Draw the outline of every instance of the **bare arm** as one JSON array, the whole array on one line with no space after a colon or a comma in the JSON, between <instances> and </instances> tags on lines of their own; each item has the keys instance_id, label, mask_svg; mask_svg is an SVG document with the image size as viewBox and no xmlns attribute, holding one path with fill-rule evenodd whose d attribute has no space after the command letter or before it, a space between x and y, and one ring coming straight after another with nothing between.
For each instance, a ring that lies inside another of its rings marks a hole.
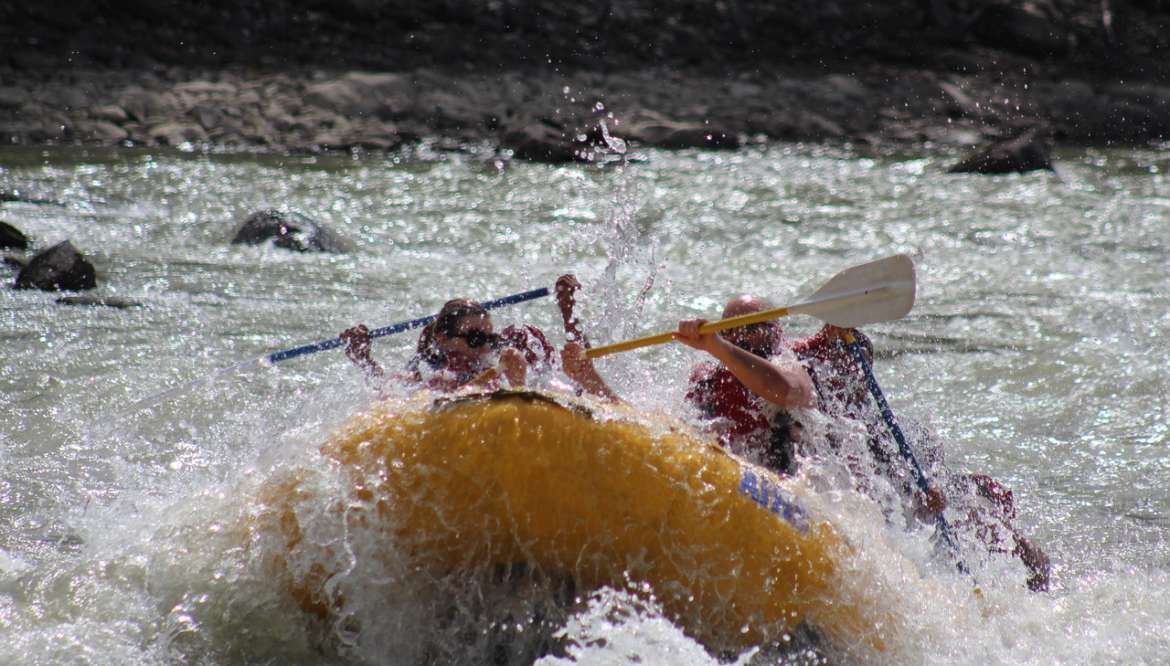
<instances>
[{"instance_id":1,"label":"bare arm","mask_svg":"<svg viewBox=\"0 0 1170 666\"><path fill-rule=\"evenodd\" d=\"M558 278L555 287L557 304L562 316L563 324L567 340L571 342L579 342L587 349L591 346L584 333L580 328L580 321L574 312L576 303L575 294L582 286L573 274L567 274Z\"/></svg>"},{"instance_id":2,"label":"bare arm","mask_svg":"<svg viewBox=\"0 0 1170 666\"><path fill-rule=\"evenodd\" d=\"M733 345L714 333L700 333L699 329L707 320L682 320L674 337L687 346L707 352L721 362L751 391L765 400L783 408L810 408L815 406L815 390L808 372L798 363L774 363Z\"/></svg>"},{"instance_id":3,"label":"bare arm","mask_svg":"<svg viewBox=\"0 0 1170 666\"><path fill-rule=\"evenodd\" d=\"M597 371L590 358L586 355L584 346L578 342L568 342L561 353L563 367L567 376L574 381L587 393L615 402L621 402L620 398L607 384Z\"/></svg>"}]
</instances>

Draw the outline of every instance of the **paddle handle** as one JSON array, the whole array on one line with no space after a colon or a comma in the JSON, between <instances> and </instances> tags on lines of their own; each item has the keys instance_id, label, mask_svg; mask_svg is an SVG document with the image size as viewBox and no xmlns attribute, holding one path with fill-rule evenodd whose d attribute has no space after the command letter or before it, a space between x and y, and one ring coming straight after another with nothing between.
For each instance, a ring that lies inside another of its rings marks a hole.
<instances>
[{"instance_id":1,"label":"paddle handle","mask_svg":"<svg viewBox=\"0 0 1170 666\"><path fill-rule=\"evenodd\" d=\"M785 316L791 312L791 308L781 307L705 323L699 329L700 333L710 333L775 319ZM590 358L595 358L633 349L670 342L675 339L674 332L667 332L610 344L586 350L586 355Z\"/></svg>"},{"instance_id":2,"label":"paddle handle","mask_svg":"<svg viewBox=\"0 0 1170 666\"><path fill-rule=\"evenodd\" d=\"M261 364L271 364L304 355L336 348L342 345L343 341L338 337L275 352L260 358ZM550 295L550 288L542 287L537 289L522 292L480 303L482 307L489 310ZM371 330L369 334L371 339L390 335L411 329L424 326L435 319L435 315L430 315Z\"/></svg>"}]
</instances>

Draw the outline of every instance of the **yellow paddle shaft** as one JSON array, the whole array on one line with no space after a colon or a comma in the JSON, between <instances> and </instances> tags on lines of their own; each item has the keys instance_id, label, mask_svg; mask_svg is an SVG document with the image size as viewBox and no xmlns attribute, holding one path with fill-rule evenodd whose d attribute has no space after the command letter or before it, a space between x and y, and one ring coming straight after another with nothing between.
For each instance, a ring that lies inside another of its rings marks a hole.
<instances>
[{"instance_id":1,"label":"yellow paddle shaft","mask_svg":"<svg viewBox=\"0 0 1170 666\"><path fill-rule=\"evenodd\" d=\"M789 307L781 307L742 315L705 323L699 328L700 333L711 333L771 320L786 316L792 311ZM674 332L669 332L628 340L590 349L585 352L589 358L595 358L615 353L653 345L666 343L675 339Z\"/></svg>"}]
</instances>

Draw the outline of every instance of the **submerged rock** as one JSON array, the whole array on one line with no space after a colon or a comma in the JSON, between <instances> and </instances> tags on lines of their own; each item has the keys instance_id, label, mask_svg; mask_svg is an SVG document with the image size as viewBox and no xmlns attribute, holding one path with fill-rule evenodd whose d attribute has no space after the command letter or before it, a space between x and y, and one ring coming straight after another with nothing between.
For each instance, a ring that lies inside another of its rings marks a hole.
<instances>
[{"instance_id":1,"label":"submerged rock","mask_svg":"<svg viewBox=\"0 0 1170 666\"><path fill-rule=\"evenodd\" d=\"M18 229L4 222L0 222L0 248L11 249L28 249L29 245L28 238Z\"/></svg>"},{"instance_id":2,"label":"submerged rock","mask_svg":"<svg viewBox=\"0 0 1170 666\"><path fill-rule=\"evenodd\" d=\"M948 173L972 173L989 174L1022 173L1035 170L1053 170L1048 148L1040 136L1039 129L1031 129L1016 137L1002 141L996 142L982 148L948 169Z\"/></svg>"},{"instance_id":3,"label":"submerged rock","mask_svg":"<svg viewBox=\"0 0 1170 666\"><path fill-rule=\"evenodd\" d=\"M76 296L67 296L56 299L56 303L64 305L96 306L120 309L126 309L138 307L143 307L143 303L117 297L86 295L78 295Z\"/></svg>"},{"instance_id":4,"label":"submerged rock","mask_svg":"<svg viewBox=\"0 0 1170 666\"><path fill-rule=\"evenodd\" d=\"M19 191L0 191L0 202L10 202L25 203L43 205L64 206L64 203L57 201L24 195Z\"/></svg>"},{"instance_id":5,"label":"submerged rock","mask_svg":"<svg viewBox=\"0 0 1170 666\"><path fill-rule=\"evenodd\" d=\"M231 242L233 244L258 245L271 240L276 247L301 252L319 252L342 253L349 251L348 244L338 235L311 219L298 213L269 209L256 212L247 217L237 230Z\"/></svg>"},{"instance_id":6,"label":"submerged rock","mask_svg":"<svg viewBox=\"0 0 1170 666\"><path fill-rule=\"evenodd\" d=\"M92 289L96 287L96 272L93 266L67 239L35 255L19 273L14 284L15 289L28 289L33 288L49 291L71 291Z\"/></svg>"}]
</instances>

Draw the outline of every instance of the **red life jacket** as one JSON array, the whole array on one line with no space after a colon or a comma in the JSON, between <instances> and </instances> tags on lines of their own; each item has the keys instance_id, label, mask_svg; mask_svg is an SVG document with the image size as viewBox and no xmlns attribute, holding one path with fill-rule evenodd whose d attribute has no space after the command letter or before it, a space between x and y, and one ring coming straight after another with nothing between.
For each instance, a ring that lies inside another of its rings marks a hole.
<instances>
[{"instance_id":1,"label":"red life jacket","mask_svg":"<svg viewBox=\"0 0 1170 666\"><path fill-rule=\"evenodd\" d=\"M765 413L764 401L753 393L723 365L709 361L698 364L692 369L689 388L686 397L687 401L696 406L705 418L720 421L712 430L718 433L721 444L736 453L754 458L781 474L792 473L794 469L794 428L799 427L785 410L779 410L770 420Z\"/></svg>"},{"instance_id":2,"label":"red life jacket","mask_svg":"<svg viewBox=\"0 0 1170 666\"><path fill-rule=\"evenodd\" d=\"M859 406L866 404L869 398L864 373L855 360L850 349L840 337L826 327L811 336L793 341L790 346L810 374L816 388L822 411L839 414L843 412L854 417ZM866 336L859 331L854 331L855 336L872 358L872 344Z\"/></svg>"}]
</instances>

